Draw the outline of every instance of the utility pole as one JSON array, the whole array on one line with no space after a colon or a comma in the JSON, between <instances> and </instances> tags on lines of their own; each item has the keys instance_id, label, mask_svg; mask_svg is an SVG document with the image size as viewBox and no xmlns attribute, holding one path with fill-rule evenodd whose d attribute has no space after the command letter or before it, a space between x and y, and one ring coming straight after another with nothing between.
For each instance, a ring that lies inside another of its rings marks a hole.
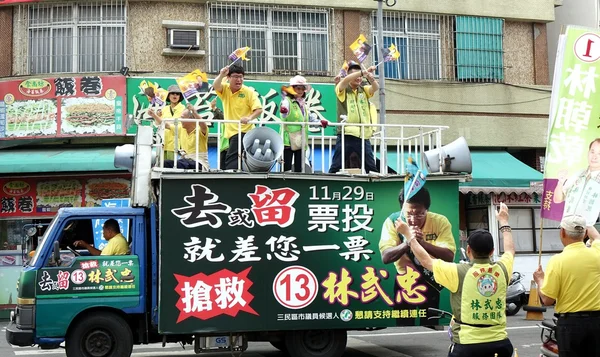
<instances>
[{"instance_id":1,"label":"utility pole","mask_svg":"<svg viewBox=\"0 0 600 357\"><path fill-rule=\"evenodd\" d=\"M392 7L396 4L396 0L374 0L378 2L377 19L377 45L379 53L379 61L383 61L385 56L384 52L385 48L383 41L383 3L385 2L386 6ZM380 113L380 124L384 125L385 123L386 108L385 103L385 64L379 67L379 91ZM385 127L381 126L381 132L382 144L380 150L381 160L380 158L381 166L380 174L387 174L387 148L385 140Z\"/></svg>"}]
</instances>

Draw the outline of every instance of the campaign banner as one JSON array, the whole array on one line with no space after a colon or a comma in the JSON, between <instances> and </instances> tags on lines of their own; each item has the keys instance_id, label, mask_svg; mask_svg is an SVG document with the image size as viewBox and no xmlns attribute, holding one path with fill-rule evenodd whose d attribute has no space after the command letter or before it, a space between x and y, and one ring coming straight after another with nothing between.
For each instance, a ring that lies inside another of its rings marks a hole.
<instances>
[{"instance_id":1,"label":"campaign banner","mask_svg":"<svg viewBox=\"0 0 600 357\"><path fill-rule=\"evenodd\" d=\"M159 110L165 104L157 100L161 95L166 95L166 90L170 85L177 84L176 78L151 78L127 78L128 114L132 114L137 121L150 123L152 119L148 113L149 109ZM269 122L281 122L279 107L282 97L280 91L281 86L290 83L278 82L245 80L244 84L257 92L264 111L258 119L269 126ZM337 122L336 96L333 81L331 84L321 83L311 85L311 90L307 93L306 104L310 113L314 113L319 120L327 120L331 122ZM192 104L203 120L213 120L213 114L210 110L210 102L217 97L212 85L213 80L209 79L208 84L197 88L196 92L189 95L186 100ZM323 129L319 126L309 126L309 135L321 136L321 130L325 131L324 135L336 135L335 127L330 127ZM209 133L216 134L219 129L212 122L209 126ZM135 134L137 130L135 124L126 131L130 134ZM217 99L217 107L222 108L222 101ZM274 130L279 131L281 126L271 125ZM152 89L149 93L148 88Z\"/></svg>"},{"instance_id":2,"label":"campaign banner","mask_svg":"<svg viewBox=\"0 0 600 357\"><path fill-rule=\"evenodd\" d=\"M553 83L548 141L545 159L544 186L541 214L542 218L559 221L566 215L580 215L585 217L588 225L594 225L600 213L600 121L600 93L597 89L600 85L600 71L598 67L600 56L600 31L581 27L567 26L560 38Z\"/></svg>"},{"instance_id":3,"label":"campaign banner","mask_svg":"<svg viewBox=\"0 0 600 357\"><path fill-rule=\"evenodd\" d=\"M38 271L36 285L36 297L40 299L76 296L134 296L139 295L139 289L140 269L138 256L98 256L96 257L76 257L69 267L48 267Z\"/></svg>"},{"instance_id":4,"label":"campaign banner","mask_svg":"<svg viewBox=\"0 0 600 357\"><path fill-rule=\"evenodd\" d=\"M233 322L239 331L310 329L314 327L348 329L368 327L434 325L443 322L427 319L427 307L449 310L449 291L433 284L430 272L416 263L405 260L384 263L382 252L386 250L388 243L397 239L397 232L391 235L386 222L399 214L398 194L402 187L402 181L369 182L224 178L207 183L196 179L163 180L161 192L160 256L161 264L159 321L161 331L173 333L203 329L208 332L229 332ZM452 226L451 238L458 247L458 181L428 180L427 185L432 201L430 211L446 216ZM480 297L480 306L491 306L481 317L482 324L504 314L505 302ZM424 238L430 242L446 238L447 232L433 232Z\"/></svg>"}]
</instances>

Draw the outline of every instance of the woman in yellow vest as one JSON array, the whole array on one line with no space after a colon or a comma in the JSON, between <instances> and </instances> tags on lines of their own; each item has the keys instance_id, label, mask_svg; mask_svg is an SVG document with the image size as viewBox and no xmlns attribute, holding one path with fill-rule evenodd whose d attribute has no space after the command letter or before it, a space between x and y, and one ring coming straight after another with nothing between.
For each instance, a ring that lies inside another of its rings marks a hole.
<instances>
[{"instance_id":1,"label":"woman in yellow vest","mask_svg":"<svg viewBox=\"0 0 600 357\"><path fill-rule=\"evenodd\" d=\"M175 84L168 87L168 92L166 106L158 111L158 114L151 109L148 112L151 117L160 125L163 119L168 119L181 118L186 107L182 103L183 97L182 93L178 85ZM175 125L167 122L165 125L164 142L163 147L165 160L174 160L175 136ZM185 140L186 136L186 131L180 123L177 128L178 134L178 146L177 150L181 149L182 145L182 140Z\"/></svg>"},{"instance_id":2,"label":"woman in yellow vest","mask_svg":"<svg viewBox=\"0 0 600 357\"><path fill-rule=\"evenodd\" d=\"M281 121L288 123L298 123L298 125L282 125L281 130L283 134L284 150L284 171L288 171L292 170L292 160L294 164L293 172L302 172L302 166L304 162L302 155L302 143L304 140L305 150L308 150L308 124L303 131L301 122L307 123L312 122L320 124L323 127L327 127L327 120L321 120L320 123L315 114L309 115L309 108L306 102L306 98L311 88L304 77L298 75L290 79L289 86L282 86L282 94L283 98L280 104Z\"/></svg>"}]
</instances>

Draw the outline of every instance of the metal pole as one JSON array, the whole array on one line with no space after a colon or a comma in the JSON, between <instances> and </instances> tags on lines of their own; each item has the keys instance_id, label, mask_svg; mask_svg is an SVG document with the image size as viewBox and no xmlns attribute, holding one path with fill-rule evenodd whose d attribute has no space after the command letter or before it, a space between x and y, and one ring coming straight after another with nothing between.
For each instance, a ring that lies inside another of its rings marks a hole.
<instances>
[{"instance_id":1,"label":"metal pole","mask_svg":"<svg viewBox=\"0 0 600 357\"><path fill-rule=\"evenodd\" d=\"M381 159L380 160L381 165L380 174L387 174L387 150L385 138L385 115L386 111L385 100L385 64L379 68L379 94L380 114L381 134L382 142L380 152ZM377 21L377 41L380 61L383 61L384 57L383 28L383 0L375 0L378 1Z\"/></svg>"}]
</instances>

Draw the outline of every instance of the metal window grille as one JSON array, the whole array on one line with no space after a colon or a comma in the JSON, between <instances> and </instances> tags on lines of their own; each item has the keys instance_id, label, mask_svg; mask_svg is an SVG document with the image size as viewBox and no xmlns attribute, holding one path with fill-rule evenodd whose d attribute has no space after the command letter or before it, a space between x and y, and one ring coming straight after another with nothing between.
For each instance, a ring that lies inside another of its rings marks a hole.
<instances>
[{"instance_id":1,"label":"metal window grille","mask_svg":"<svg viewBox=\"0 0 600 357\"><path fill-rule=\"evenodd\" d=\"M117 71L125 65L126 13L126 0L111 0L109 1L91 1L63 4L49 4L39 3L28 5L21 5L19 9L25 19L28 37L27 58L27 69L30 74L66 72L108 72Z\"/></svg>"},{"instance_id":2,"label":"metal window grille","mask_svg":"<svg viewBox=\"0 0 600 357\"><path fill-rule=\"evenodd\" d=\"M504 78L503 55L503 41L504 23L503 19L394 12L384 12L383 26L384 46L388 47L393 43L401 54L398 61L384 63L386 78L410 80L439 80L477 82L502 82ZM373 32L373 43L377 46L377 24L376 13L373 12L371 20ZM374 54L375 62L379 61L379 51L375 49Z\"/></svg>"},{"instance_id":3,"label":"metal window grille","mask_svg":"<svg viewBox=\"0 0 600 357\"><path fill-rule=\"evenodd\" d=\"M329 22L331 11L327 9L270 6L215 3L208 3L209 21L209 67L211 72L216 72L230 63L228 57L235 49L247 46L251 47L249 54L250 61L244 63L245 71L257 73L294 74L299 72L310 75L329 75Z\"/></svg>"}]
</instances>

